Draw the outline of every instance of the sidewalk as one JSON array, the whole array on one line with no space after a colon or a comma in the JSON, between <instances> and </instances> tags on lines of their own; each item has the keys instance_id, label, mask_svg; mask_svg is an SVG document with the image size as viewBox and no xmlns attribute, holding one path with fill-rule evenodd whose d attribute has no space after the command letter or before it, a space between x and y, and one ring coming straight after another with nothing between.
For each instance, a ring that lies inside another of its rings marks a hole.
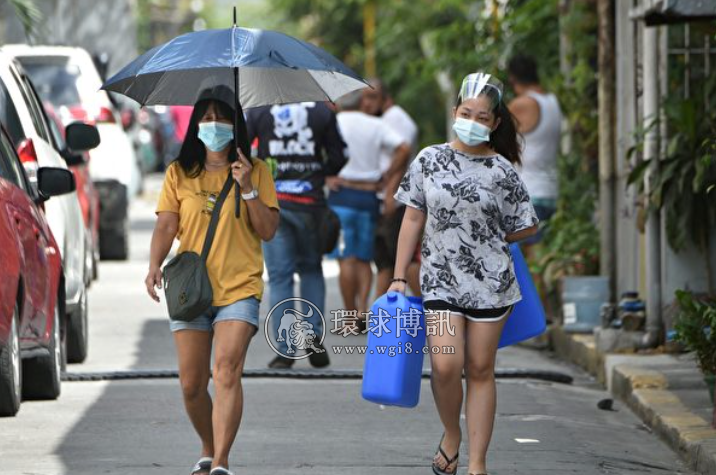
<instances>
[{"instance_id":1,"label":"sidewalk","mask_svg":"<svg viewBox=\"0 0 716 475\"><path fill-rule=\"evenodd\" d=\"M688 355L650 354L645 355L629 354L606 354L598 352L593 335L567 333L560 327L552 327L550 331L550 345L558 356L581 367L590 373L617 398L626 403L647 426L679 453L691 468L702 474L716 474L716 430L711 428L712 408L707 387L693 359Z\"/></svg>"}]
</instances>

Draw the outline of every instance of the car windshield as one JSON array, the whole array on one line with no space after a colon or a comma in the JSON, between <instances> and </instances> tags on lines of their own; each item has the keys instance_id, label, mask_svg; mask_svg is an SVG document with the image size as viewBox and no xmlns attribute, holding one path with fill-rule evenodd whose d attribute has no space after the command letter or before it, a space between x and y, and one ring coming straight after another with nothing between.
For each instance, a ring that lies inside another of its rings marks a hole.
<instances>
[{"instance_id":1,"label":"car windshield","mask_svg":"<svg viewBox=\"0 0 716 475\"><path fill-rule=\"evenodd\" d=\"M68 64L67 59L41 58L27 58L18 58L30 77L43 101L48 101L55 107L79 105L81 102L77 84L80 72L78 67Z\"/></svg>"}]
</instances>

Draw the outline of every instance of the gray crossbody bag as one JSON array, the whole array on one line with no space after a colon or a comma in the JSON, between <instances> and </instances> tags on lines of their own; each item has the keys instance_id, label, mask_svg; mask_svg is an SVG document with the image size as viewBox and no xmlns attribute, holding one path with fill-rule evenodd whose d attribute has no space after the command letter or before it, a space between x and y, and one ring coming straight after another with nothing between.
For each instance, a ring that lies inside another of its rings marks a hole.
<instances>
[{"instance_id":1,"label":"gray crossbody bag","mask_svg":"<svg viewBox=\"0 0 716 475\"><path fill-rule=\"evenodd\" d=\"M214 206L201 255L191 251L183 252L174 257L163 269L164 290L170 318L176 320L188 322L193 320L210 308L213 297L213 292L209 278L206 263L214 238L219 219L221 209L234 181L230 172Z\"/></svg>"}]
</instances>

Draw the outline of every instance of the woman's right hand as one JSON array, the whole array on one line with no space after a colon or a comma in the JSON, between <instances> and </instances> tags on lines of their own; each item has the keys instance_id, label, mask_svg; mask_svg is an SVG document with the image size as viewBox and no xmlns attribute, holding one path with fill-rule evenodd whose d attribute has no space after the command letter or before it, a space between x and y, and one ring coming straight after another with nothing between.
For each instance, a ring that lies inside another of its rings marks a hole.
<instances>
[{"instance_id":1,"label":"woman's right hand","mask_svg":"<svg viewBox=\"0 0 716 475\"><path fill-rule=\"evenodd\" d=\"M163 277L161 269L158 267L151 267L145 281L147 291L150 297L157 302L160 302L160 299L156 292L155 288L162 289L162 279Z\"/></svg>"},{"instance_id":2,"label":"woman's right hand","mask_svg":"<svg viewBox=\"0 0 716 475\"><path fill-rule=\"evenodd\" d=\"M388 292L398 292L404 295L405 295L406 289L406 282L396 281L392 282L388 290Z\"/></svg>"}]
</instances>

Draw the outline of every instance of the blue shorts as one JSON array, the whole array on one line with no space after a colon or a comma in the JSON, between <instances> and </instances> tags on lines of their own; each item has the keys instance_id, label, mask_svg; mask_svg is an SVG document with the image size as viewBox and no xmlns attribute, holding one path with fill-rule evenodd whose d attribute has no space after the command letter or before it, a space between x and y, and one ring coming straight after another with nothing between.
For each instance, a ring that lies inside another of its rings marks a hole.
<instances>
[{"instance_id":1,"label":"blue shorts","mask_svg":"<svg viewBox=\"0 0 716 475\"><path fill-rule=\"evenodd\" d=\"M259 328L259 311L260 301L254 297L249 297L225 306L212 306L206 312L190 322L179 321L170 319L170 331L175 332L181 330L196 330L209 332L213 330L213 326L218 322L225 321L243 321L249 323L255 327L257 332Z\"/></svg>"},{"instance_id":2,"label":"blue shorts","mask_svg":"<svg viewBox=\"0 0 716 475\"><path fill-rule=\"evenodd\" d=\"M556 199L546 199L536 198L532 200L534 208L540 223L537 233L521 242L522 244L531 245L536 244L542 241L548 224L549 220L556 211Z\"/></svg>"},{"instance_id":3,"label":"blue shorts","mask_svg":"<svg viewBox=\"0 0 716 475\"><path fill-rule=\"evenodd\" d=\"M353 208L332 205L331 208L338 215L341 225L341 229L339 242L334 250L327 257L339 259L354 257L362 261L370 262L373 258L375 236L375 232L377 220L376 214L370 211L361 210Z\"/></svg>"}]
</instances>

